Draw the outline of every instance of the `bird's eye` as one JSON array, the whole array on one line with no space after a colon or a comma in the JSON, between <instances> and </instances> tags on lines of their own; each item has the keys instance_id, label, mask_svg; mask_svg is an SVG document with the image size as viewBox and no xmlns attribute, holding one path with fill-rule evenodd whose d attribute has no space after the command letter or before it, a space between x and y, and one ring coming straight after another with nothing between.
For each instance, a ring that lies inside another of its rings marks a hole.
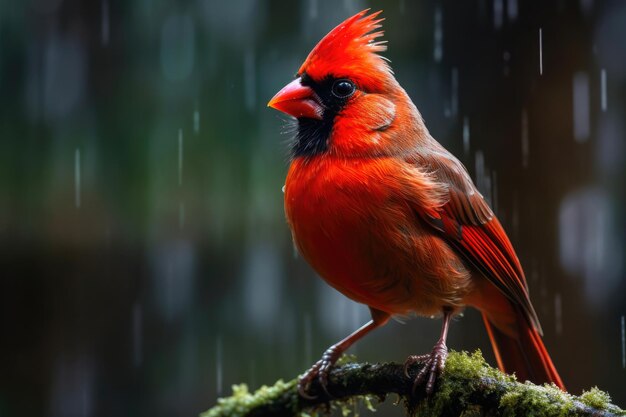
<instances>
[{"instance_id":1,"label":"bird's eye","mask_svg":"<svg viewBox=\"0 0 626 417\"><path fill-rule=\"evenodd\" d=\"M353 82L347 79L340 79L335 81L332 87L332 92L336 97L341 98L346 98L350 96L355 92L356 88Z\"/></svg>"}]
</instances>

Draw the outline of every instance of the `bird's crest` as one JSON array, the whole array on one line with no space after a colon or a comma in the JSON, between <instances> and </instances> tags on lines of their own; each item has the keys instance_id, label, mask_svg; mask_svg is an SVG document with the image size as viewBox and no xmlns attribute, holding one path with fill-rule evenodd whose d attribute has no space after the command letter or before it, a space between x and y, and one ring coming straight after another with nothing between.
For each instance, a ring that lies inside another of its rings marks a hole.
<instances>
[{"instance_id":1,"label":"bird's crest","mask_svg":"<svg viewBox=\"0 0 626 417\"><path fill-rule=\"evenodd\" d=\"M305 72L311 77L320 79L329 75L342 77L361 78L373 78L391 75L391 70L385 58L377 53L387 50L386 41L376 39L383 37L383 31L378 29L382 27L381 23L384 19L379 17L382 11L378 11L368 15L369 9L366 9L349 18L330 31L312 50L297 73L301 74Z\"/></svg>"}]
</instances>

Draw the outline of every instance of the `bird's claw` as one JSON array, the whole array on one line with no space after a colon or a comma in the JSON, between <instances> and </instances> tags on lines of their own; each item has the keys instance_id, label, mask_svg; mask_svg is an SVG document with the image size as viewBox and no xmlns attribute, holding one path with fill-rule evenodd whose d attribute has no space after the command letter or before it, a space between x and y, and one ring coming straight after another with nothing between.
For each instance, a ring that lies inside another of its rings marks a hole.
<instances>
[{"instance_id":1,"label":"bird's claw","mask_svg":"<svg viewBox=\"0 0 626 417\"><path fill-rule=\"evenodd\" d=\"M418 386L426 382L425 392L429 396L433 393L436 380L439 375L443 372L448 353L447 345L438 342L433 349L430 354L409 356L405 362L404 367L404 373L407 378L410 378L408 371L410 366L418 362L423 362L423 366L417 374L414 380L412 388L412 392L415 393Z\"/></svg>"},{"instance_id":2,"label":"bird's claw","mask_svg":"<svg viewBox=\"0 0 626 417\"><path fill-rule=\"evenodd\" d=\"M297 385L297 389L300 396L306 399L312 400L318 397L310 395L307 392L311 382L318 376L320 367L320 361L316 363L300 377Z\"/></svg>"},{"instance_id":3,"label":"bird's claw","mask_svg":"<svg viewBox=\"0 0 626 417\"><path fill-rule=\"evenodd\" d=\"M330 398L334 397L329 392L327 388L329 374L332 367L334 365L341 353L333 346L324 352L321 359L315 363L312 367L301 376L297 386L298 392L303 398L311 400L316 399L317 396L308 394L308 391L312 382L316 379L325 393Z\"/></svg>"}]
</instances>

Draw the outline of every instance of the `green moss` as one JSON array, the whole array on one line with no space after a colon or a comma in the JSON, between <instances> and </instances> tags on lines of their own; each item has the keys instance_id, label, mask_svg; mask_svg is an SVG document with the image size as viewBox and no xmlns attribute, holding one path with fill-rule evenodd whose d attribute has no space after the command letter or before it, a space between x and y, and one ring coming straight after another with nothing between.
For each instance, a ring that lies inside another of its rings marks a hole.
<instances>
[{"instance_id":1,"label":"green moss","mask_svg":"<svg viewBox=\"0 0 626 417\"><path fill-rule=\"evenodd\" d=\"M564 417L569 415L574 408L574 397L562 391L554 385L537 386L529 382L523 384L511 385L509 391L501 397L499 407L503 416L513 416L520 415L529 416Z\"/></svg>"},{"instance_id":2,"label":"green moss","mask_svg":"<svg viewBox=\"0 0 626 417\"><path fill-rule=\"evenodd\" d=\"M480 416L497 408L499 416L528 416L565 417L586 406L624 416L626 412L611 404L609 395L595 387L578 397L573 396L552 385L537 386L529 382L519 384L514 377L504 374L486 363L479 350L470 354L466 352L450 352L443 374L432 397L428 399L416 400L418 404L412 404L408 401L410 411L419 416L436 416L451 412L464 417ZM296 412L298 401L293 392L297 383L297 379L288 382L278 381L271 387L264 386L252 394L245 384L233 386L233 393L231 397L219 399L216 406L202 414L201 417L241 417L256 407L276 401L279 397L287 395L280 399L287 409L302 417L317 417L328 412L329 408ZM340 411L342 416L357 416L357 410L363 406L374 411L372 403L378 396L356 396L345 400L330 402L330 409ZM476 399L471 396L478 391L485 398L493 398L477 406ZM340 364L344 365L354 361L354 357L342 357ZM356 364L347 367L360 369ZM360 377L366 379L367 374ZM363 367L362 372L367 372Z\"/></svg>"},{"instance_id":3,"label":"green moss","mask_svg":"<svg viewBox=\"0 0 626 417\"><path fill-rule=\"evenodd\" d=\"M372 402L374 399L374 397L369 395L364 395L366 396L362 396L362 399L363 403L368 410L375 413L376 409Z\"/></svg>"},{"instance_id":4,"label":"green moss","mask_svg":"<svg viewBox=\"0 0 626 417\"><path fill-rule=\"evenodd\" d=\"M484 414L482 408L482 407L475 405L469 405L467 409L463 410L460 416L461 417L482 417Z\"/></svg>"},{"instance_id":5,"label":"green moss","mask_svg":"<svg viewBox=\"0 0 626 417\"><path fill-rule=\"evenodd\" d=\"M279 380L272 386L263 386L251 395L246 384L234 385L232 387L233 393L230 397L218 399L218 404L214 407L201 414L201 417L242 417L252 409L261 405L266 404L293 388L296 384L296 379L286 382Z\"/></svg>"},{"instance_id":6,"label":"green moss","mask_svg":"<svg viewBox=\"0 0 626 417\"><path fill-rule=\"evenodd\" d=\"M592 387L589 391L584 391L580 397L580 401L586 405L593 408L604 410L610 405L611 398L609 394L601 390L596 387Z\"/></svg>"},{"instance_id":7,"label":"green moss","mask_svg":"<svg viewBox=\"0 0 626 417\"><path fill-rule=\"evenodd\" d=\"M355 363L357 359L355 354L346 354L344 353L337 361L335 365L333 366L337 367L345 365L351 363Z\"/></svg>"},{"instance_id":8,"label":"green moss","mask_svg":"<svg viewBox=\"0 0 626 417\"><path fill-rule=\"evenodd\" d=\"M358 417L359 415L358 410L362 407L364 407L371 411L375 412L377 410L372 403L375 397L368 395L361 396L357 396L341 401L337 402L342 412L343 417L348 417L352 412L354 417Z\"/></svg>"},{"instance_id":9,"label":"green moss","mask_svg":"<svg viewBox=\"0 0 626 417\"><path fill-rule=\"evenodd\" d=\"M480 383L481 379L487 378L502 382L514 382L516 377L503 374L498 370L490 367L484 359L480 350L471 353L465 352L457 352L451 351L448 356L443 374L438 387L434 395L430 400L422 402L415 411L418 416L440 415L447 406L453 401L458 404L463 409L470 413L466 415L475 415L476 411L470 403L469 394L473 389L473 385Z\"/></svg>"},{"instance_id":10,"label":"green moss","mask_svg":"<svg viewBox=\"0 0 626 417\"><path fill-rule=\"evenodd\" d=\"M297 383L297 378L288 382L279 379L273 386L263 386L253 393L249 392L247 384L232 385L233 394L229 397L218 399L217 405L203 413L199 417L240 417L244 416L253 409L261 405L269 403L294 388ZM354 411L357 417L356 411L362 402L370 410L375 411L372 402L374 397L370 396L358 396L342 401L336 401L331 404L331 408L341 410L342 416L346 417ZM337 362L337 366L342 366L355 361L356 357L353 355L343 355ZM298 413L302 417L317 417L318 413L314 410L309 413L305 412Z\"/></svg>"},{"instance_id":11,"label":"green moss","mask_svg":"<svg viewBox=\"0 0 626 417\"><path fill-rule=\"evenodd\" d=\"M479 349L472 353L451 351L446 362L444 373L444 377L476 380L482 378L491 378L500 382L514 382L516 377L504 374L498 370L489 366L484 359Z\"/></svg>"}]
</instances>

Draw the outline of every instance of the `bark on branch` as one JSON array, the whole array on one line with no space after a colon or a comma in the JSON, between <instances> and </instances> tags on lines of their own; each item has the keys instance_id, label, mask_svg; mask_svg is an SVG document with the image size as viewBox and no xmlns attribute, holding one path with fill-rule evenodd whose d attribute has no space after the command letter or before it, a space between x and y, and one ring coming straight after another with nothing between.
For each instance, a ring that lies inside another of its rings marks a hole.
<instances>
[{"instance_id":1,"label":"bark on branch","mask_svg":"<svg viewBox=\"0 0 626 417\"><path fill-rule=\"evenodd\" d=\"M563 392L554 386L539 386L529 383L521 383L486 364L478 350L473 354L451 352L444 371L431 398L426 398L421 389L411 396L412 380L404 376L402 365L393 363L379 364L350 363L336 367L331 373L327 390L335 397L329 399L317 383L313 384L310 392L318 397L314 400L307 400L297 395L295 379L286 383L279 380L273 387L262 387L253 394L248 393L246 385L235 386L233 396L219 400L216 406L202 414L202 417L296 416L300 413L345 406L347 402L360 398L370 403L373 398L383 401L389 393L399 395L406 408L408 415L431 416L516 416L538 415L543 416L626 416L626 412L611 403L608 395L595 387L578 397ZM418 363L411 368L410 373L413 377L423 365Z\"/></svg>"}]
</instances>

